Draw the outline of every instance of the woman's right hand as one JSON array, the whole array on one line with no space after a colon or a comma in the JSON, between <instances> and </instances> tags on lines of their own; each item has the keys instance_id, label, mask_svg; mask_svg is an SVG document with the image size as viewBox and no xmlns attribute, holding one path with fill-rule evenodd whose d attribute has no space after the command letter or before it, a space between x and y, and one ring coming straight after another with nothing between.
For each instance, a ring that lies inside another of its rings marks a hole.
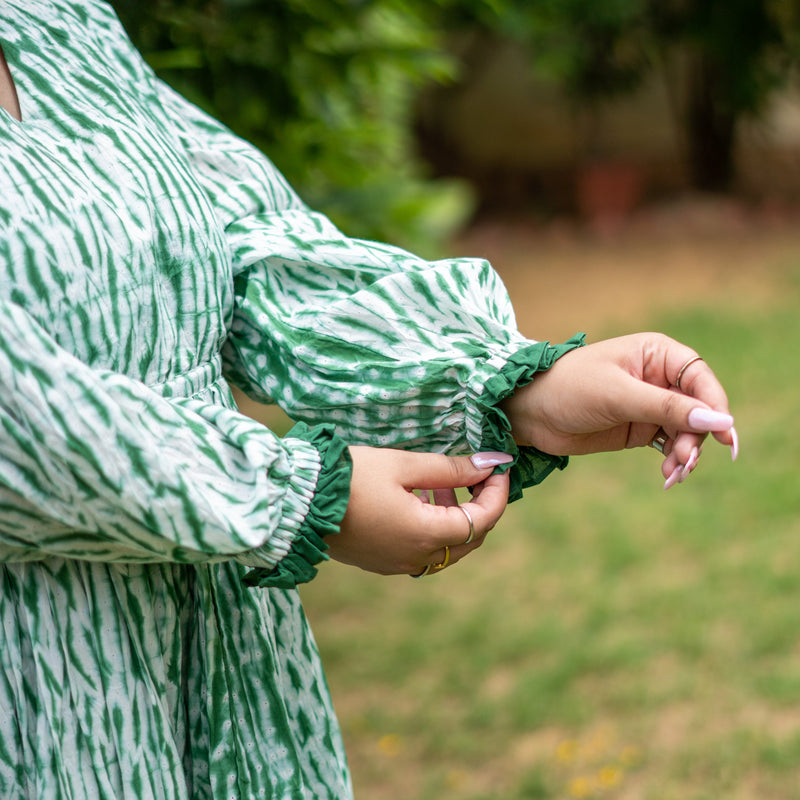
<instances>
[{"instance_id":1,"label":"woman's right hand","mask_svg":"<svg viewBox=\"0 0 800 800\"><path fill-rule=\"evenodd\" d=\"M509 481L507 474L493 474L494 467L512 461L509 455L502 453L478 453L471 457L453 457L437 454L355 446L350 448L353 465L350 500L339 533L326 539L331 558L381 574L421 574L430 566L444 563L452 565L479 546L503 513L507 502ZM467 513L460 509L455 494L455 488L472 487L474 497L463 505ZM428 501L428 490L432 490L434 502ZM469 543L471 517L474 532Z\"/></svg>"}]
</instances>

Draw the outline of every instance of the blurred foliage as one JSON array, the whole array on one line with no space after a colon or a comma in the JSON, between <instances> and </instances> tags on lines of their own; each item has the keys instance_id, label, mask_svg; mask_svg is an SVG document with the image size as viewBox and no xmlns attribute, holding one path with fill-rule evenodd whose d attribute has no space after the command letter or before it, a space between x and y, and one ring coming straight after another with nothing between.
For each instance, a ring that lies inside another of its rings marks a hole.
<instances>
[{"instance_id":1,"label":"blurred foliage","mask_svg":"<svg viewBox=\"0 0 800 800\"><path fill-rule=\"evenodd\" d=\"M609 0L600 4L589 0L540 0L536 3L523 5L508 0L507 8L501 16L501 25L511 38L520 39L530 52L536 73L559 83L571 97L582 103L588 100L605 99L631 90L637 87L649 64L643 7L648 0Z\"/></svg>"},{"instance_id":2,"label":"blurred foliage","mask_svg":"<svg viewBox=\"0 0 800 800\"><path fill-rule=\"evenodd\" d=\"M421 83L449 81L456 77L457 61L443 50L436 22L441 12L458 3L413 0L144 0L113 0L113 5L132 38L154 69L172 86L268 154L310 205L324 212L351 235L388 240L429 251L466 217L472 203L467 189L456 182L430 182L414 156L412 137L413 98ZM469 5L481 7L485 0L474 0Z\"/></svg>"},{"instance_id":3,"label":"blurred foliage","mask_svg":"<svg viewBox=\"0 0 800 800\"><path fill-rule=\"evenodd\" d=\"M468 215L472 200L464 184L429 180L414 148L414 104L421 86L457 81L462 64L448 44L466 30L481 44L479 62L498 38L512 38L527 47L535 73L555 81L585 109L634 90L655 67L667 72L684 140L688 170L697 189L726 189L732 178L736 123L742 116L759 114L773 90L784 84L800 52L800 0L539 0L533 3L503 0L111 0L136 44L163 79L267 153L311 206L323 211L351 235L388 240L431 254Z\"/></svg>"},{"instance_id":4,"label":"blurred foliage","mask_svg":"<svg viewBox=\"0 0 800 800\"><path fill-rule=\"evenodd\" d=\"M737 122L745 115L759 115L774 90L785 85L800 56L800 2L796 0L607 0L601 4L591 0L541 0L529 5L507 0L500 16L502 28L529 48L536 73L557 80L578 103L594 104L636 89L654 67L666 73L684 139L688 170L696 189L727 190L733 177L733 152Z\"/></svg>"}]
</instances>

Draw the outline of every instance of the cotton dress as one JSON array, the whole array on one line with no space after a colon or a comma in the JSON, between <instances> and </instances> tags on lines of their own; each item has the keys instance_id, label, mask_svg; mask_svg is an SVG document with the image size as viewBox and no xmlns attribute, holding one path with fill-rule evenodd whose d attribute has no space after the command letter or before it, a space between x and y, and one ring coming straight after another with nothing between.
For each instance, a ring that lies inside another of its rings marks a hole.
<instances>
[{"instance_id":1,"label":"cotton dress","mask_svg":"<svg viewBox=\"0 0 800 800\"><path fill-rule=\"evenodd\" d=\"M531 450L517 451L496 403L579 341L556 346L528 341L517 332L511 307L497 275L480 259L426 262L391 246L349 239L304 205L266 158L158 81L130 44L109 5L98 0L3 0L0 4L0 40L19 95L22 122L0 108L0 798L26 799L349 798L351 789L342 743L313 640L295 586L313 577L346 507L351 472L345 444L357 443L456 453L492 448L514 453L513 494L565 462ZM229 383L307 423L281 439L236 410Z\"/></svg>"}]
</instances>

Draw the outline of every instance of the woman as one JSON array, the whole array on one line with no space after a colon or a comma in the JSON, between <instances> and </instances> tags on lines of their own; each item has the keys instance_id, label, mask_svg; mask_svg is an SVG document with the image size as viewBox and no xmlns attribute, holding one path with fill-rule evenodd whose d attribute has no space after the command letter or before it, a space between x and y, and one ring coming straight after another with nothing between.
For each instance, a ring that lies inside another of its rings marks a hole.
<instances>
[{"instance_id":1,"label":"woman","mask_svg":"<svg viewBox=\"0 0 800 800\"><path fill-rule=\"evenodd\" d=\"M351 792L345 759L317 654L294 587L312 577L326 554L377 572L420 574L439 571L476 548L512 498L575 454L659 442L667 486L694 470L706 431L736 447L725 394L709 368L689 348L652 333L581 347L579 338L558 346L527 341L516 331L511 307L495 274L480 261L424 262L393 247L348 239L303 204L265 158L161 84L136 54L107 4L98 0L6 0L0 7L0 491L0 796L26 798L348 798ZM260 400L280 403L301 425L282 439L236 411L226 379ZM456 506L453 488L474 486L473 501ZM433 489L436 503L423 503L414 489Z\"/></svg>"}]
</instances>

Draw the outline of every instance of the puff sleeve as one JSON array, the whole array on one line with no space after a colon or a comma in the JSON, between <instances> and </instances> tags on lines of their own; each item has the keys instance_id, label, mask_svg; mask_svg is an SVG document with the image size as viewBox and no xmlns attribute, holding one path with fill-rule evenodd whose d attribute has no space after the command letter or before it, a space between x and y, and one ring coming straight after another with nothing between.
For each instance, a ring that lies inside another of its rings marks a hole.
<instances>
[{"instance_id":1,"label":"puff sleeve","mask_svg":"<svg viewBox=\"0 0 800 800\"><path fill-rule=\"evenodd\" d=\"M90 368L58 346L27 312L14 304L0 301L0 561L29 561L54 556L111 562L211 562L233 559L257 569L262 585L289 585L314 577L314 564L326 558L323 536L336 531L348 500L350 463L344 443L328 429L299 429L281 441L264 427L220 403L194 397L167 397L138 381L111 371ZM319 487L327 488L319 505Z\"/></svg>"},{"instance_id":2,"label":"puff sleeve","mask_svg":"<svg viewBox=\"0 0 800 800\"><path fill-rule=\"evenodd\" d=\"M566 352L583 343L580 336L560 345L528 340L518 332L513 309L501 279L486 261L478 259L427 261L392 245L348 238L325 217L306 208L268 159L162 84L158 96L222 221L230 247L234 273L235 309L229 337L223 352L227 374L233 383L259 402L277 403L295 420L330 423L348 442L455 454L484 449L504 450L518 457L512 469L512 498L567 463L566 459L515 446L508 421L497 404Z\"/></svg>"}]
</instances>

